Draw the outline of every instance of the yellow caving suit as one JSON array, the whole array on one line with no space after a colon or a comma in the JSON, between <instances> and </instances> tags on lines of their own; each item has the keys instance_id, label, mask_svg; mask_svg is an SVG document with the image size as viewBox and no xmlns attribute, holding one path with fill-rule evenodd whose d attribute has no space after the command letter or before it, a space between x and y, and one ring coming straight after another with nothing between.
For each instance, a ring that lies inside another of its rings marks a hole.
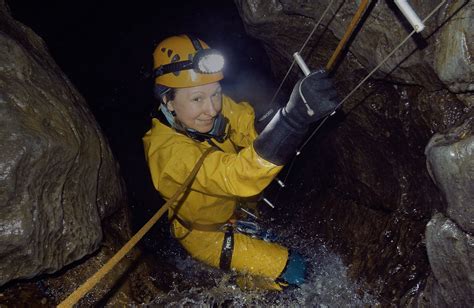
<instances>
[{"instance_id":1,"label":"yellow caving suit","mask_svg":"<svg viewBox=\"0 0 474 308\"><path fill-rule=\"evenodd\" d=\"M229 121L230 127L229 136L223 143L213 142L220 148L207 156L189 190L181 199L180 204L172 206L179 212L169 211L169 218L177 213L178 219L171 219L172 232L192 257L214 267L219 267L224 238L224 231L201 231L196 228L189 230L183 226L192 224L207 225L225 223L233 216L239 197L248 197L259 195L282 168L259 157L252 146L257 134L254 127L254 110L248 103L237 104L225 95L223 99L222 113ZM151 128L143 138L145 153L155 188L167 200L178 190L204 151L211 146L207 141L199 142L163 124L158 119L153 119ZM279 245L254 238L235 232L233 250L230 268L238 272L275 279L281 274L286 265L288 257L288 249Z\"/></svg>"}]
</instances>

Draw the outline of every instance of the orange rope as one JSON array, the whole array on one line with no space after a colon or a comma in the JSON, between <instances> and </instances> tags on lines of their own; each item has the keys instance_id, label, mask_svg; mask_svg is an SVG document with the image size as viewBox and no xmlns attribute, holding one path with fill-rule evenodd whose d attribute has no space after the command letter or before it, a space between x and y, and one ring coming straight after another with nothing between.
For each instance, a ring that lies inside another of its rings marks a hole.
<instances>
[{"instance_id":1,"label":"orange rope","mask_svg":"<svg viewBox=\"0 0 474 308\"><path fill-rule=\"evenodd\" d=\"M332 69L343 48L351 36L353 32L360 20L368 5L370 1L368 0L362 0L346 31L328 62L325 68L328 72Z\"/></svg>"},{"instance_id":2,"label":"orange rope","mask_svg":"<svg viewBox=\"0 0 474 308\"><path fill-rule=\"evenodd\" d=\"M121 249L91 277L57 306L58 308L72 307L83 297L124 257L153 226L159 219L182 194L191 183L202 165L205 158L213 149L212 146L204 152L183 184L176 192L156 213Z\"/></svg>"}]
</instances>

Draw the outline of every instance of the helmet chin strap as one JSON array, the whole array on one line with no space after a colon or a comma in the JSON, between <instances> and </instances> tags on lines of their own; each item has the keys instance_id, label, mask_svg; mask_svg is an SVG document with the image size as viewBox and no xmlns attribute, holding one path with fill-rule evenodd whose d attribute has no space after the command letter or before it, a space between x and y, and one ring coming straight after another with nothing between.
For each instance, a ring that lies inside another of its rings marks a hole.
<instances>
[{"instance_id":1,"label":"helmet chin strap","mask_svg":"<svg viewBox=\"0 0 474 308\"><path fill-rule=\"evenodd\" d=\"M159 108L164 115L166 119L171 126L171 127L176 128L175 126L175 122L174 117L165 104L160 104Z\"/></svg>"},{"instance_id":2,"label":"helmet chin strap","mask_svg":"<svg viewBox=\"0 0 474 308\"><path fill-rule=\"evenodd\" d=\"M180 123L176 123L175 118L168 108L163 104L161 104L160 107L161 112L163 113L170 126L179 131L185 134L191 138L200 141L204 141L208 139L214 138L217 142L222 142L226 139L227 135L227 129L228 119L224 117L221 113L215 118L212 129L209 132L205 133L198 132L197 130L186 127Z\"/></svg>"}]
</instances>

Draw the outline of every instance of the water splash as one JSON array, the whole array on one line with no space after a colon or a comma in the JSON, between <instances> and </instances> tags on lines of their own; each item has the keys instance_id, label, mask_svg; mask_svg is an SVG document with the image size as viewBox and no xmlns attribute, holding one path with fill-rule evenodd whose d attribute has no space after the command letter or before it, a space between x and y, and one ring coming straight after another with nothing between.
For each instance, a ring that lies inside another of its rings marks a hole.
<instances>
[{"instance_id":1,"label":"water splash","mask_svg":"<svg viewBox=\"0 0 474 308\"><path fill-rule=\"evenodd\" d=\"M307 282L299 287L290 287L282 292L260 291L242 291L235 283L235 274L227 273L209 267L188 257L170 259L182 275L180 283L171 282L172 287L170 291L154 299L153 304L162 305L169 307L198 306L225 307L241 307L270 305L274 307L338 307L343 306L360 307L375 306L379 303L375 298L361 289L360 285L352 281L347 274L348 268L344 264L339 256L328 250L324 245L313 239L307 240L301 238L294 234L285 238L281 242L298 243L296 249L306 256L310 269Z\"/></svg>"}]
</instances>

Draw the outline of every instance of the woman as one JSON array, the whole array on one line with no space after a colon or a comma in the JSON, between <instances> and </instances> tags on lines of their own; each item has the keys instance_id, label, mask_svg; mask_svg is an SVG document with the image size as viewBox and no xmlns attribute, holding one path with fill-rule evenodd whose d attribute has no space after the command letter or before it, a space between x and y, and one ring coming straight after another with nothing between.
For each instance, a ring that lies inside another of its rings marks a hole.
<instances>
[{"instance_id":1,"label":"woman","mask_svg":"<svg viewBox=\"0 0 474 308\"><path fill-rule=\"evenodd\" d=\"M282 285L303 283L305 267L302 257L295 253L289 253L287 248L236 231L230 222L235 218L236 209L244 203L246 199L260 194L279 172L284 164L295 152L310 124L333 111L335 107L334 92L329 81L323 73L314 73L298 82L288 104L276 113L259 136L255 130L254 125L255 116L252 108L247 102L238 104L223 94L219 81L223 78L222 69L223 58L205 43L191 36L182 35L168 38L161 42L154 51L155 93L160 102L160 114L152 120L152 127L143 138L146 157L154 185L166 201L177 191L203 153L210 147L215 149L205 159L191 186L180 200L169 212L172 234L190 254L194 258L212 266L227 270L231 269L243 275L268 278L271 282L267 288L280 290ZM309 115L307 108L313 108L313 115Z\"/></svg>"}]
</instances>

